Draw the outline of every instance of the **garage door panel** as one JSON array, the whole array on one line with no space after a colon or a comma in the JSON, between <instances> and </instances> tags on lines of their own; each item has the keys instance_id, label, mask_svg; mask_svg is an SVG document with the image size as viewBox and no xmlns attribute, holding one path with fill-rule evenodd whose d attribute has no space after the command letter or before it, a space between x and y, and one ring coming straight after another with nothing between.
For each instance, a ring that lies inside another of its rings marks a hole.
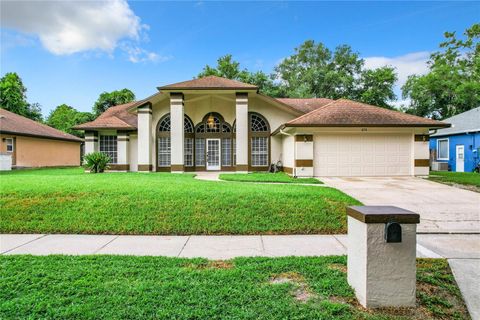
<instances>
[{"instance_id":1,"label":"garage door panel","mask_svg":"<svg viewBox=\"0 0 480 320\"><path fill-rule=\"evenodd\" d=\"M404 175L411 175L412 165L412 136L409 134L350 134L330 135L320 134L315 136L314 141L314 172L316 176L381 176Z\"/></svg>"}]
</instances>

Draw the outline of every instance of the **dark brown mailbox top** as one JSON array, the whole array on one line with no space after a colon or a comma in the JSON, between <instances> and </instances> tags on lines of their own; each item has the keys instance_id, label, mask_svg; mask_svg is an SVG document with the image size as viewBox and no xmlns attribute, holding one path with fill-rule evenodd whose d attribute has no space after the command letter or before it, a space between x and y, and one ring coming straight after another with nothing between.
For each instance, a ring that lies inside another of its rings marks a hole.
<instances>
[{"instance_id":1,"label":"dark brown mailbox top","mask_svg":"<svg viewBox=\"0 0 480 320\"><path fill-rule=\"evenodd\" d=\"M416 224L420 222L420 218L419 214L398 207L392 206L351 206L347 208L347 215L365 223L386 223L392 221L402 224Z\"/></svg>"}]
</instances>

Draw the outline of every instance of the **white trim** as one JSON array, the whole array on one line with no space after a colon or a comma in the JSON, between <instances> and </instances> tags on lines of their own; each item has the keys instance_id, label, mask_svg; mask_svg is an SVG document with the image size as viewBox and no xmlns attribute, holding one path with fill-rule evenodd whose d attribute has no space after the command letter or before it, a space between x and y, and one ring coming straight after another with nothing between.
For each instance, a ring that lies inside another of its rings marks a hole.
<instances>
[{"instance_id":1,"label":"white trim","mask_svg":"<svg viewBox=\"0 0 480 320\"><path fill-rule=\"evenodd\" d=\"M479 132L480 132L480 128L473 128L475 129L470 129L457 131L447 132L438 132L438 131L435 133L430 135L430 137L439 137L453 135L464 134L473 134Z\"/></svg>"},{"instance_id":2,"label":"white trim","mask_svg":"<svg viewBox=\"0 0 480 320\"><path fill-rule=\"evenodd\" d=\"M437 160L447 160L448 162L449 158L449 138L444 138L442 139L437 139ZM447 158L440 158L439 155L440 151L439 153L439 142L441 141L447 141Z\"/></svg>"},{"instance_id":3,"label":"white trim","mask_svg":"<svg viewBox=\"0 0 480 320\"><path fill-rule=\"evenodd\" d=\"M13 153L15 149L14 146L14 139L12 138L5 138L6 148L6 152L11 153ZM9 152L8 147L10 145L12 149ZM8 142L10 139L11 143Z\"/></svg>"}]
</instances>

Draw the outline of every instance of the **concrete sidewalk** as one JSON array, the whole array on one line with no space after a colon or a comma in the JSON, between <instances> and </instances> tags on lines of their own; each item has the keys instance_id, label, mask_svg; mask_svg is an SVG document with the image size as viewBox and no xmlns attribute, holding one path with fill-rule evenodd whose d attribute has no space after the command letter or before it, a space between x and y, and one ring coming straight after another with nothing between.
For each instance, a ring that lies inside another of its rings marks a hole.
<instances>
[{"instance_id":1,"label":"concrete sidewalk","mask_svg":"<svg viewBox=\"0 0 480 320\"><path fill-rule=\"evenodd\" d=\"M211 259L229 259L241 256L265 256L269 257L292 256L311 256L342 255L346 254L346 235L300 235L278 236L149 236L107 235L24 235L2 234L0 238L0 254L28 254L37 255L60 254L78 255L93 254L105 254L183 257L201 257Z\"/></svg>"},{"instance_id":2,"label":"concrete sidewalk","mask_svg":"<svg viewBox=\"0 0 480 320\"><path fill-rule=\"evenodd\" d=\"M27 254L38 255L61 254L76 255L99 254L107 254L149 256L189 257L201 257L211 259L229 259L241 256L264 256L269 257L346 255L347 235L287 235L231 236L139 236L117 235L88 235L2 234L0 238L0 254ZM441 258L445 257L418 242L417 249L417 257ZM425 235L419 235L420 239Z\"/></svg>"}]
</instances>

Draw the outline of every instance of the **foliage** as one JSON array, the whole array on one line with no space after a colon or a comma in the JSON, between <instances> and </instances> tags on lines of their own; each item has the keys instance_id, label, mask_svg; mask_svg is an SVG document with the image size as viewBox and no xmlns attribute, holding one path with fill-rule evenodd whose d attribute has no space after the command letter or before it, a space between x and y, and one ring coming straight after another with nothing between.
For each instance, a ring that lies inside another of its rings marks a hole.
<instances>
[{"instance_id":1,"label":"foliage","mask_svg":"<svg viewBox=\"0 0 480 320\"><path fill-rule=\"evenodd\" d=\"M356 94L359 101L376 106L387 108L391 108L389 101L395 100L396 98L392 88L397 79L394 69L390 67L381 67L376 69L364 70L362 73L362 78L359 84L360 88Z\"/></svg>"},{"instance_id":2,"label":"foliage","mask_svg":"<svg viewBox=\"0 0 480 320\"><path fill-rule=\"evenodd\" d=\"M220 174L219 178L226 181L249 182L258 182L281 183L307 184L321 184L322 182L315 178L295 178L290 176L283 172L274 173L254 172L256 173L240 174Z\"/></svg>"},{"instance_id":3,"label":"foliage","mask_svg":"<svg viewBox=\"0 0 480 320\"><path fill-rule=\"evenodd\" d=\"M108 169L108 163L110 162L110 158L107 154L100 152L95 152L84 155L84 166L88 169L93 173L101 173Z\"/></svg>"},{"instance_id":4,"label":"foliage","mask_svg":"<svg viewBox=\"0 0 480 320\"><path fill-rule=\"evenodd\" d=\"M259 87L259 91L266 95L275 96L279 95L278 91L279 87L274 84L272 76L270 76L261 71L254 72L250 72L246 69L240 70L240 63L232 59L232 54L228 54L217 59L217 66L213 67L206 65L202 71L196 76L199 78L213 75L243 82L255 85Z\"/></svg>"},{"instance_id":5,"label":"foliage","mask_svg":"<svg viewBox=\"0 0 480 320\"><path fill-rule=\"evenodd\" d=\"M36 121L42 121L42 117L40 105L36 103L31 104L27 102L26 93L27 90L18 74L16 73L6 73L0 80L0 107L12 112Z\"/></svg>"},{"instance_id":6,"label":"foliage","mask_svg":"<svg viewBox=\"0 0 480 320\"><path fill-rule=\"evenodd\" d=\"M51 111L47 119L46 118L46 123L50 126L65 132L81 137L83 137L83 131L80 131L72 129L73 126L80 124L93 120L93 115L88 112L79 112L74 108L65 104L63 104L56 107L55 109Z\"/></svg>"},{"instance_id":7,"label":"foliage","mask_svg":"<svg viewBox=\"0 0 480 320\"><path fill-rule=\"evenodd\" d=\"M313 41L307 41L295 49L295 53L276 66L274 74L268 75L261 71L250 72L246 69L241 70L239 62L232 60L232 55L226 55L218 59L216 68L206 65L198 77L214 75L257 85L262 93L274 97L295 97L299 98L322 97L334 99L347 98L383 107L390 108L389 101L396 99L393 88L397 78L394 68L384 67L371 70L364 68L364 61L347 45L338 46L333 53L321 43L317 44Z\"/></svg>"},{"instance_id":8,"label":"foliage","mask_svg":"<svg viewBox=\"0 0 480 320\"><path fill-rule=\"evenodd\" d=\"M99 97L95 103L93 109L93 113L97 116L106 111L110 107L131 102L135 100L135 95L131 90L124 88L125 89L109 92L105 92L101 93Z\"/></svg>"},{"instance_id":9,"label":"foliage","mask_svg":"<svg viewBox=\"0 0 480 320\"><path fill-rule=\"evenodd\" d=\"M411 75L402 89L404 98L409 98L411 102L405 109L409 113L421 116L426 116L436 119L444 119L480 106L480 24L474 24L464 32L465 39L457 39L455 32L445 32L445 41L440 44L441 51L432 54L428 63L430 71L424 75Z\"/></svg>"},{"instance_id":10,"label":"foliage","mask_svg":"<svg viewBox=\"0 0 480 320\"><path fill-rule=\"evenodd\" d=\"M397 77L393 68L386 67L370 70L364 68L364 60L360 58L358 53L354 52L350 46L346 45L338 46L333 52L321 43L316 43L312 40L308 40L298 47L293 55L284 59L275 69L277 78L280 78L286 96L302 98L309 97L319 97L335 99L345 98L373 104L383 107L391 108L388 101L396 98L393 89Z\"/></svg>"},{"instance_id":11,"label":"foliage","mask_svg":"<svg viewBox=\"0 0 480 320\"><path fill-rule=\"evenodd\" d=\"M2 277L0 284L0 318L5 319L329 319L333 320L346 319L384 320L391 319L468 319L468 313L447 263L444 259L417 259L418 308L362 309L357 303L344 271L347 261L346 256L267 258L263 257L241 258L225 261L211 261L199 258L194 259L159 257L145 257L102 255L76 256L56 255L45 256L1 255L0 262ZM272 283L271 279L280 277L289 280L283 283ZM306 301L299 301L298 295L306 295Z\"/></svg>"},{"instance_id":12,"label":"foliage","mask_svg":"<svg viewBox=\"0 0 480 320\"><path fill-rule=\"evenodd\" d=\"M470 319L468 312L461 293L457 285L447 260L443 259L423 259L417 259L417 302L421 308L428 309L429 317L440 319Z\"/></svg>"},{"instance_id":13,"label":"foliage","mask_svg":"<svg viewBox=\"0 0 480 320\"><path fill-rule=\"evenodd\" d=\"M120 173L86 174L81 168L71 169L19 170L0 173L0 233L72 233L95 234L316 234L346 233L346 206L360 203L334 188L285 184L225 183L197 180L190 174L150 173Z\"/></svg>"}]
</instances>

